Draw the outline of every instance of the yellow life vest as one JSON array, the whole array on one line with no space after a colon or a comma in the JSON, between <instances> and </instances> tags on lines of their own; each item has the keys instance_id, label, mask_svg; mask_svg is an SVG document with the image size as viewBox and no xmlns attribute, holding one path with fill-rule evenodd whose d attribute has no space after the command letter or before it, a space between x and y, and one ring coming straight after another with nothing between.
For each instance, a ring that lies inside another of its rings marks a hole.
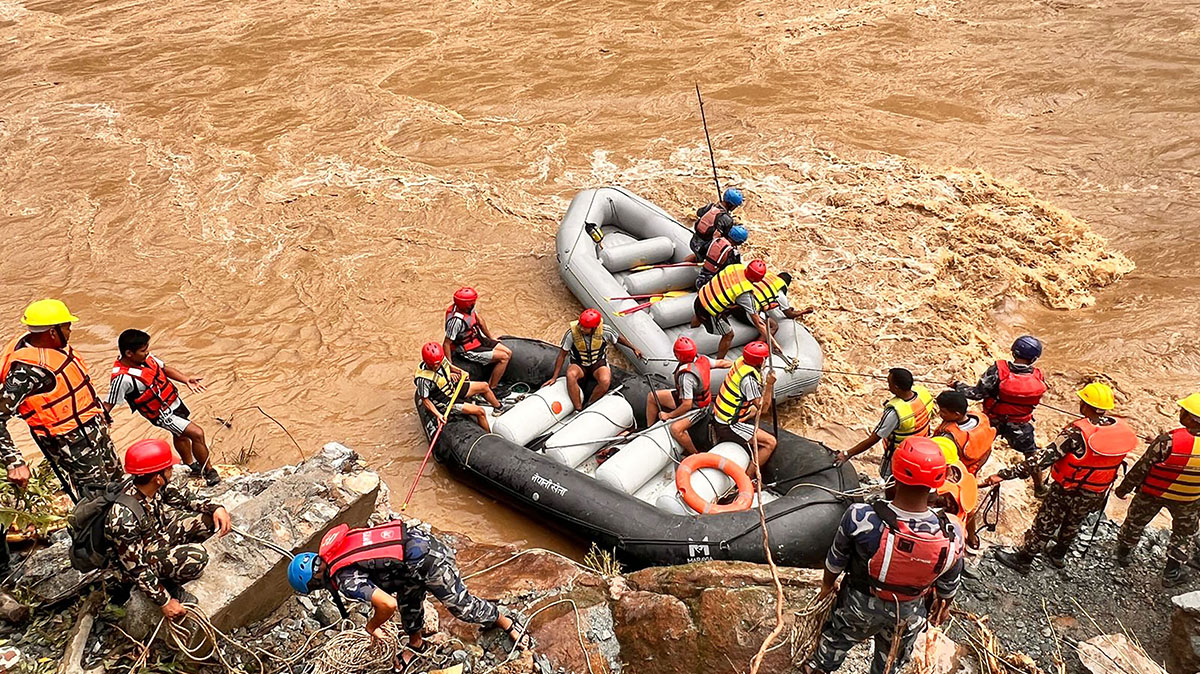
<instances>
[{"instance_id":1,"label":"yellow life vest","mask_svg":"<svg viewBox=\"0 0 1200 674\"><path fill-rule=\"evenodd\" d=\"M570 326L573 342L572 355L572 361L582 367L590 367L604 360L607 345L604 338L604 326L603 321L595 328L590 336L583 333L578 321L573 321Z\"/></svg>"},{"instance_id":2,"label":"yellow life vest","mask_svg":"<svg viewBox=\"0 0 1200 674\"><path fill-rule=\"evenodd\" d=\"M887 402L885 406L895 409L899 418L899 424L888 440L892 446L897 446L905 439L912 436L926 436L930 435L931 419L934 413L935 403L934 398L927 389L919 385L913 385L913 391L917 394L912 401L906 401L898 397L893 398Z\"/></svg>"},{"instance_id":3,"label":"yellow life vest","mask_svg":"<svg viewBox=\"0 0 1200 674\"><path fill-rule=\"evenodd\" d=\"M739 263L727 266L714 276L699 292L699 300L703 308L712 316L717 316L734 306L738 297L745 293L754 291L756 285L746 277L747 265Z\"/></svg>"},{"instance_id":4,"label":"yellow life vest","mask_svg":"<svg viewBox=\"0 0 1200 674\"><path fill-rule=\"evenodd\" d=\"M430 398L437 404L443 404L451 400L455 392L455 383L452 378L452 374L449 369L448 359L444 359L436 370L429 370L423 363L416 371L415 380L425 379L433 382L434 386Z\"/></svg>"},{"instance_id":5,"label":"yellow life vest","mask_svg":"<svg viewBox=\"0 0 1200 674\"><path fill-rule=\"evenodd\" d=\"M743 358L739 357L725 377L718 394L714 400L712 409L716 422L728 425L740 420L742 415L753 401L746 400L742 393L740 385L743 379L748 376L762 378L758 369L745 363Z\"/></svg>"},{"instance_id":6,"label":"yellow life vest","mask_svg":"<svg viewBox=\"0 0 1200 674\"><path fill-rule=\"evenodd\" d=\"M754 284L753 290L755 302L759 311L768 311L774 309L778 306L777 299L786 289L786 285L783 279L776 274L768 272L768 273L762 282Z\"/></svg>"}]
</instances>

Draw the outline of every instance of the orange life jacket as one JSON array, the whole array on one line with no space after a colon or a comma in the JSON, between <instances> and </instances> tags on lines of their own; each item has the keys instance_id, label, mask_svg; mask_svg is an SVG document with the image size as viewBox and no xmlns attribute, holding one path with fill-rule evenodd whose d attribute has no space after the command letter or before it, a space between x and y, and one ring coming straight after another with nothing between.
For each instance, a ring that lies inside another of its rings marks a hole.
<instances>
[{"instance_id":1,"label":"orange life jacket","mask_svg":"<svg viewBox=\"0 0 1200 674\"><path fill-rule=\"evenodd\" d=\"M359 562L381 559L405 560L406 527L401 520L394 520L382 525L368 528L350 529L344 524L330 530L322 539L318 553L326 566L328 578L332 578L342 569Z\"/></svg>"},{"instance_id":2,"label":"orange life jacket","mask_svg":"<svg viewBox=\"0 0 1200 674\"><path fill-rule=\"evenodd\" d=\"M713 239L715 231L715 225L718 217L726 212L720 204L712 203L709 207L705 214L698 219L694 227L695 232L705 239Z\"/></svg>"},{"instance_id":3,"label":"orange life jacket","mask_svg":"<svg viewBox=\"0 0 1200 674\"><path fill-rule=\"evenodd\" d=\"M461 318L466 323L466 329L452 344L464 351L472 351L484 345L483 338L476 313L474 309L465 313L459 310L453 302L446 310L444 321L447 322L453 317Z\"/></svg>"},{"instance_id":4,"label":"orange life jacket","mask_svg":"<svg viewBox=\"0 0 1200 674\"><path fill-rule=\"evenodd\" d=\"M1083 455L1068 454L1052 465L1051 474L1054 481L1067 490L1084 490L1096 493L1102 493L1108 490L1117 477L1118 468L1127 454L1137 446L1137 435L1127 423L1119 418L1109 425L1097 425L1085 418L1071 423L1081 431L1085 447Z\"/></svg>"},{"instance_id":5,"label":"orange life jacket","mask_svg":"<svg viewBox=\"0 0 1200 674\"><path fill-rule=\"evenodd\" d=\"M1035 367L1031 373L1016 373L1012 371L1008 361L1001 360L996 362L999 378L999 389L997 398L984 399L983 409L992 421L998 422L1023 423L1030 421L1036 408L1047 389L1041 370Z\"/></svg>"},{"instance_id":6,"label":"orange life jacket","mask_svg":"<svg viewBox=\"0 0 1200 674\"><path fill-rule=\"evenodd\" d=\"M937 429L934 435L950 437L957 447L960 460L968 472L972 475L976 475L990 457L996 432L984 415L969 415L978 422L972 430L964 431L957 423L944 421Z\"/></svg>"},{"instance_id":7,"label":"orange life jacket","mask_svg":"<svg viewBox=\"0 0 1200 674\"><path fill-rule=\"evenodd\" d=\"M1171 450L1165 461L1152 465L1146 479L1140 488L1140 492L1152 496L1183 502L1192 502L1200 499L1200 437L1194 436L1185 428L1179 428L1171 431Z\"/></svg>"},{"instance_id":8,"label":"orange life jacket","mask_svg":"<svg viewBox=\"0 0 1200 674\"><path fill-rule=\"evenodd\" d=\"M700 355L693 362L679 365L676 370L674 377L677 392L682 390L682 374L689 373L695 375L700 382L700 389L694 393L695 408L704 409L710 405L712 397L710 388L711 368L711 362L706 356Z\"/></svg>"},{"instance_id":9,"label":"orange life jacket","mask_svg":"<svg viewBox=\"0 0 1200 674\"><path fill-rule=\"evenodd\" d=\"M12 363L21 362L47 370L54 376L55 384L51 391L27 396L17 407L18 414L26 421L34 437L47 438L60 436L77 429L89 421L103 414L103 409L84 362L69 345L65 349L41 348L22 344L24 336L10 342L5 348L0 364L0 382L7 378Z\"/></svg>"},{"instance_id":10,"label":"orange life jacket","mask_svg":"<svg viewBox=\"0 0 1200 674\"><path fill-rule=\"evenodd\" d=\"M114 381L120 374L127 374L138 380L145 386L145 390L139 395L127 397L127 401L132 409L151 421L155 421L179 399L178 390L152 356L147 356L145 363L142 367L132 367L124 365L119 358L114 363L112 377Z\"/></svg>"}]
</instances>

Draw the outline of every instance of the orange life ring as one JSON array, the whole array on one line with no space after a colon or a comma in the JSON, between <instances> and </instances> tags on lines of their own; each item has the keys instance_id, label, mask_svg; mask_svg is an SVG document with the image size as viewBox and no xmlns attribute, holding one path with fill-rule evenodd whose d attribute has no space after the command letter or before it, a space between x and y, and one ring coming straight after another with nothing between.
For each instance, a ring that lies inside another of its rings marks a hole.
<instances>
[{"instance_id":1,"label":"orange life ring","mask_svg":"<svg viewBox=\"0 0 1200 674\"><path fill-rule=\"evenodd\" d=\"M754 495L754 488L748 475L738 464L720 455L709 453L698 453L685 458L678 467L676 473L676 486L684 502L694 510L702 514L715 514L747 510L752 506ZM718 504L704 500L692 487L691 479L695 471L703 468L715 468L734 480L739 492L734 502L726 505Z\"/></svg>"}]
</instances>

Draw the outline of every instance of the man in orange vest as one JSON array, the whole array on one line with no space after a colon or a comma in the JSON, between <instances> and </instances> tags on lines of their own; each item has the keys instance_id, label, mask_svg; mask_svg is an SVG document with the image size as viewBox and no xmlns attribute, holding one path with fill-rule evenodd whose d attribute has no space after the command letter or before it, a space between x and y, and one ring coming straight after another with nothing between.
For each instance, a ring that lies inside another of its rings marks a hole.
<instances>
[{"instance_id":1,"label":"man in orange vest","mask_svg":"<svg viewBox=\"0 0 1200 674\"><path fill-rule=\"evenodd\" d=\"M1116 497L1125 499L1132 490L1137 492L1129 506L1127 515L1119 534L1116 555L1118 563L1123 567L1129 565L1132 550L1137 544L1147 524L1164 508L1171 514L1172 528L1162 582L1165 588L1175 587L1187 581L1189 575L1184 565L1190 557L1196 533L1200 528L1200 392L1177 401L1181 408L1179 415L1181 427L1157 437L1115 490Z\"/></svg>"},{"instance_id":2,"label":"man in orange vest","mask_svg":"<svg viewBox=\"0 0 1200 674\"><path fill-rule=\"evenodd\" d=\"M1036 515L1032 528L1027 532L1022 546L1013 552L1001 551L995 556L1000 563L1023 574L1029 573L1033 561L1052 539L1056 542L1048 554L1050 563L1057 568L1065 568L1065 558L1085 518L1091 513L1102 510L1123 458L1138 445L1137 435L1126 422L1109 414L1116 404L1112 389L1104 383L1093 382L1078 391L1081 418L1065 427L1054 441L1017 466L1002 470L985 481L984 486L993 486L1007 479L1024 478L1036 470L1051 467L1052 484Z\"/></svg>"},{"instance_id":3,"label":"man in orange vest","mask_svg":"<svg viewBox=\"0 0 1200 674\"><path fill-rule=\"evenodd\" d=\"M29 332L7 344L0 361L0 457L6 463L8 480L23 488L30 480L30 471L7 429L7 421L16 413L26 421L35 442L62 482L65 491L75 501L121 477L122 471L108 429L108 419L82 358L68 345L72 323L77 319L60 300L46 299L33 302L26 309L22 320Z\"/></svg>"},{"instance_id":4,"label":"man in orange vest","mask_svg":"<svg viewBox=\"0 0 1200 674\"><path fill-rule=\"evenodd\" d=\"M941 423L933 433L933 438L948 438L953 444L962 466L970 475L972 482L992 455L992 448L996 433L985 415L969 413L968 400L964 394L953 390L947 390L939 394L936 399ZM969 509L966 518L967 546L976 550L980 547L976 523L976 513Z\"/></svg>"}]
</instances>

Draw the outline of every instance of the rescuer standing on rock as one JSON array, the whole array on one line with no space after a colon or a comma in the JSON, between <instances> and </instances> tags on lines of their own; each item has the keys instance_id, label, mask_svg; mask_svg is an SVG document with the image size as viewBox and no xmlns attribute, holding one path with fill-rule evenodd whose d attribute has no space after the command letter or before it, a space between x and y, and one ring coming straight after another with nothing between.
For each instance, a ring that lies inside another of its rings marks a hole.
<instances>
[{"instance_id":1,"label":"rescuer standing on rock","mask_svg":"<svg viewBox=\"0 0 1200 674\"><path fill-rule=\"evenodd\" d=\"M873 432L848 451L838 453L836 462L840 464L868 450L881 440L885 441L885 449L880 468L880 476L885 479L890 475L891 457L897 446L909 437L929 436L935 405L932 395L925 387L914 384L913 374L905 368L892 368L888 375L888 388L893 397L885 403L883 416Z\"/></svg>"},{"instance_id":2,"label":"rescuer standing on rock","mask_svg":"<svg viewBox=\"0 0 1200 674\"><path fill-rule=\"evenodd\" d=\"M1137 435L1126 422L1109 414L1115 406L1114 391L1106 384L1094 381L1078 391L1081 418L1065 427L1054 441L1018 465L998 472L987 479L984 486L993 486L1005 480L1025 477L1046 467L1051 467L1052 484L1036 515L1032 528L1026 533L1023 545L1014 552L1000 551L996 554L997 561L1022 574L1028 573L1035 558L1052 539L1056 544L1047 552L1050 563L1057 568L1065 567L1065 558L1084 520L1090 513L1102 510L1123 458L1137 446Z\"/></svg>"},{"instance_id":3,"label":"rescuer standing on rock","mask_svg":"<svg viewBox=\"0 0 1200 674\"><path fill-rule=\"evenodd\" d=\"M1181 408L1179 416L1181 427L1161 435L1153 442L1115 490L1116 497L1125 499L1132 490L1137 492L1129 506L1127 515L1119 534L1116 555L1118 563L1123 567L1130 565L1131 551L1137 544L1147 524L1164 508L1171 514L1172 526L1162 583L1165 588L1173 588L1187 581L1189 575L1185 566L1191 554L1196 533L1200 527L1200 392L1177 401Z\"/></svg>"},{"instance_id":4,"label":"rescuer standing on rock","mask_svg":"<svg viewBox=\"0 0 1200 674\"><path fill-rule=\"evenodd\" d=\"M841 666L852 646L873 637L875 645L870 674L901 671L910 658L915 640L928 622L938 626L948 617L951 603L962 578L964 533L961 524L928 505L931 491L940 488L947 478L947 463L941 450L931 438L913 436L902 443L893 454L891 472L897 481L894 500L852 505L844 515L827 558L819 599L835 591L839 575L846 573L833 610L823 628L815 655L802 669L805 674L832 673ZM893 648L896 654L894 662L888 663ZM935 594L931 603L926 601L931 592Z\"/></svg>"},{"instance_id":5,"label":"rescuer standing on rock","mask_svg":"<svg viewBox=\"0 0 1200 674\"><path fill-rule=\"evenodd\" d=\"M33 302L26 308L22 320L29 332L7 344L0 359L0 455L6 465L8 480L23 489L28 483L31 472L7 430L7 422L16 412L27 423L34 440L55 471L71 499L77 502L93 488L102 486L121 477L120 463L108 431L107 416L83 360L69 345L72 323L78 320L60 300L46 299Z\"/></svg>"},{"instance_id":6,"label":"rescuer standing on rock","mask_svg":"<svg viewBox=\"0 0 1200 674\"><path fill-rule=\"evenodd\" d=\"M179 462L167 443L159 438L135 442L125 453L125 471L134 477L113 501L105 520L104 532L123 573L171 620L178 620L186 615L186 610L176 596L180 585L201 576L208 561L207 551L201 543L215 533L222 537L231 531L232 521L224 507L201 498L189 489L182 489L171 484L172 467Z\"/></svg>"},{"instance_id":7,"label":"rescuer standing on rock","mask_svg":"<svg viewBox=\"0 0 1200 674\"><path fill-rule=\"evenodd\" d=\"M465 360L482 365L495 364L487 384L494 390L497 388L512 356L512 351L493 336L486 323L476 310L478 295L472 287L462 287L454 293L452 303L445 311L445 336L442 347L447 354L459 353Z\"/></svg>"},{"instance_id":8,"label":"rescuer standing on rock","mask_svg":"<svg viewBox=\"0 0 1200 674\"><path fill-rule=\"evenodd\" d=\"M332 529L323 537L318 553L302 552L289 563L288 582L297 593L305 594L318 589L328 589L345 615L339 595L371 604L374 612L364 629L375 638L383 638L382 626L399 610L403 629L409 638L409 648L398 656L397 671L401 671L426 648L423 636L424 612L423 604L426 593L432 594L459 620L489 627L494 625L508 632L519 648L528 649L531 640L525 630L499 611L498 605L471 594L464 584L455 563L453 551L438 539L397 519L372 528L350 529L345 523Z\"/></svg>"},{"instance_id":9,"label":"rescuer standing on rock","mask_svg":"<svg viewBox=\"0 0 1200 674\"><path fill-rule=\"evenodd\" d=\"M960 382L951 382L950 387L964 394L971 400L982 400L984 412L999 436L1006 440L1011 448L1029 458L1037 451L1032 415L1047 389L1043 373L1032 364L1043 354L1043 344L1033 336L1025 335L1014 341L1011 349L1013 361L998 361L988 368L975 386ZM1042 497L1045 492L1043 475L1039 469L1031 474L1035 493Z\"/></svg>"}]
</instances>

